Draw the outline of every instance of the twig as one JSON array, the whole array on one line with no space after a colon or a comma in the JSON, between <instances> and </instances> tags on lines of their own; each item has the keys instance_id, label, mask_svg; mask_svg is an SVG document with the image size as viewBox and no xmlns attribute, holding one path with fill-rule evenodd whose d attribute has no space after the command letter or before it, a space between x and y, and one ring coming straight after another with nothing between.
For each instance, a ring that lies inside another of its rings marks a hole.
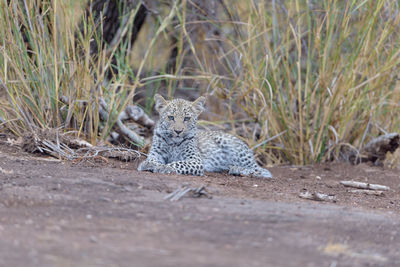
<instances>
[{"instance_id":1,"label":"twig","mask_svg":"<svg viewBox=\"0 0 400 267\"><path fill-rule=\"evenodd\" d=\"M170 199L170 201L177 201L181 199L185 194L192 190L191 188L182 188L177 194Z\"/></svg>"},{"instance_id":2,"label":"twig","mask_svg":"<svg viewBox=\"0 0 400 267\"><path fill-rule=\"evenodd\" d=\"M376 184L371 184L362 182L352 181L341 181L340 183L347 187L350 187L362 189L379 190L386 191L390 190L390 187L382 185Z\"/></svg>"},{"instance_id":3,"label":"twig","mask_svg":"<svg viewBox=\"0 0 400 267\"><path fill-rule=\"evenodd\" d=\"M164 197L164 200L168 200L168 199L173 202L176 201L180 200L183 197L188 193L192 193L191 196L192 197L197 198L203 196L207 197L208 198L212 198L212 197L206 190L205 186L202 186L197 188L189 187L190 186L184 184L182 186L171 193Z\"/></svg>"}]
</instances>

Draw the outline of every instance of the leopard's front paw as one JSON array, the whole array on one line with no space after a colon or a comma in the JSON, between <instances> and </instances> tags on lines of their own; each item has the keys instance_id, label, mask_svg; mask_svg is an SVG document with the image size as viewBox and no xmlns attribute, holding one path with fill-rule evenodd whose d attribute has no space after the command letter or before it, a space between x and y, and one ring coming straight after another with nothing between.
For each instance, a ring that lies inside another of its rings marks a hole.
<instances>
[{"instance_id":1,"label":"leopard's front paw","mask_svg":"<svg viewBox=\"0 0 400 267\"><path fill-rule=\"evenodd\" d=\"M237 166L230 166L228 173L229 174L235 176L241 176L242 174L242 168L241 168Z\"/></svg>"},{"instance_id":2,"label":"leopard's front paw","mask_svg":"<svg viewBox=\"0 0 400 267\"><path fill-rule=\"evenodd\" d=\"M168 165L160 165L155 168L154 172L165 174L169 174L176 173L176 170L172 167Z\"/></svg>"},{"instance_id":3,"label":"leopard's front paw","mask_svg":"<svg viewBox=\"0 0 400 267\"><path fill-rule=\"evenodd\" d=\"M154 172L157 166L154 162L148 160L144 160L146 161L141 162L138 167L138 171L149 171Z\"/></svg>"}]
</instances>

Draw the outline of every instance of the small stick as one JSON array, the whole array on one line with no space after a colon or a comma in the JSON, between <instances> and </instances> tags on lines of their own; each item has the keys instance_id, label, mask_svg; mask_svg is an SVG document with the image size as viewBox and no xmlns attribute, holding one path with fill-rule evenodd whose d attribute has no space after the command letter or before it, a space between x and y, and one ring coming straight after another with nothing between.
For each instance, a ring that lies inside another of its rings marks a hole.
<instances>
[{"instance_id":1,"label":"small stick","mask_svg":"<svg viewBox=\"0 0 400 267\"><path fill-rule=\"evenodd\" d=\"M192 197L199 198L197 197L205 196L210 199L213 197L206 191L205 185L197 188L192 188L186 185L181 186L183 187L177 189L171 193L164 197L164 200L170 199L168 200L173 201L178 201L188 193L191 192Z\"/></svg>"},{"instance_id":2,"label":"small stick","mask_svg":"<svg viewBox=\"0 0 400 267\"><path fill-rule=\"evenodd\" d=\"M316 192L312 193L308 192L300 193L299 196L300 198L312 200L321 201L331 201L335 202L336 200L337 199L333 196L330 196L326 194Z\"/></svg>"},{"instance_id":3,"label":"small stick","mask_svg":"<svg viewBox=\"0 0 400 267\"><path fill-rule=\"evenodd\" d=\"M185 194L192 190L191 188L182 188L180 192L171 198L170 201L177 201L182 198Z\"/></svg>"},{"instance_id":4,"label":"small stick","mask_svg":"<svg viewBox=\"0 0 400 267\"><path fill-rule=\"evenodd\" d=\"M390 187L382 185L376 184L371 184L362 182L350 181L341 181L340 183L347 187L352 187L356 188L363 189L377 190L386 191L390 190Z\"/></svg>"},{"instance_id":5,"label":"small stick","mask_svg":"<svg viewBox=\"0 0 400 267\"><path fill-rule=\"evenodd\" d=\"M181 191L181 188L179 188L175 190L171 193L164 197L164 201L165 200L169 199L173 197Z\"/></svg>"},{"instance_id":6,"label":"small stick","mask_svg":"<svg viewBox=\"0 0 400 267\"><path fill-rule=\"evenodd\" d=\"M193 192L193 197L200 197L204 195L206 197L210 199L213 197L206 191L206 190L205 186L202 186L198 188Z\"/></svg>"}]
</instances>

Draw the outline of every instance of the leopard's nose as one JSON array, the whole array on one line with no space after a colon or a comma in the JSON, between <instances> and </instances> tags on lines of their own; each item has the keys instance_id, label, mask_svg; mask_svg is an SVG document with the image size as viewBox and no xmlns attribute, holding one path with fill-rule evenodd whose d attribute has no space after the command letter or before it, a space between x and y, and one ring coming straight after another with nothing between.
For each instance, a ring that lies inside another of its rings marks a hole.
<instances>
[{"instance_id":1,"label":"leopard's nose","mask_svg":"<svg viewBox=\"0 0 400 267\"><path fill-rule=\"evenodd\" d=\"M180 133L182 133L183 130L174 130L178 136Z\"/></svg>"}]
</instances>

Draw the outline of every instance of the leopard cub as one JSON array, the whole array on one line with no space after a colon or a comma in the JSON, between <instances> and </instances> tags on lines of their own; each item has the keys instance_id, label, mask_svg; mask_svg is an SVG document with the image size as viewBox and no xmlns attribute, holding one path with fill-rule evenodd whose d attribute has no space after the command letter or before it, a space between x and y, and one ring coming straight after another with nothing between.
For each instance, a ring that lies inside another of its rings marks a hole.
<instances>
[{"instance_id":1,"label":"leopard cub","mask_svg":"<svg viewBox=\"0 0 400 267\"><path fill-rule=\"evenodd\" d=\"M234 136L220 131L197 131L197 119L200 114L204 110L205 98L201 97L192 102L181 99L174 99L167 102L161 95L155 94L155 107L160 116L154 130L152 146L146 160L141 163L138 168L139 171L148 171L162 173L174 173L192 175L203 175L204 171L211 172L218 172L227 171L233 175L242 175L266 178L272 178L271 174L268 170L258 166L254 158L252 150L241 140Z\"/></svg>"}]
</instances>

